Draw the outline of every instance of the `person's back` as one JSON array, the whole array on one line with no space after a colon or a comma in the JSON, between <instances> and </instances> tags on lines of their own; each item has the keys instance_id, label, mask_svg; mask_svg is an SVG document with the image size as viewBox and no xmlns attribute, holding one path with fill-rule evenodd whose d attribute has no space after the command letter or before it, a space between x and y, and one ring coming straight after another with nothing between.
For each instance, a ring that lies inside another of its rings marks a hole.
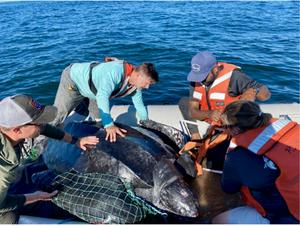
<instances>
[{"instance_id":1,"label":"person's back","mask_svg":"<svg viewBox=\"0 0 300 226\"><path fill-rule=\"evenodd\" d=\"M257 223L256 219L267 220L272 223L299 223L299 138L300 125L295 122L285 119L278 119L272 118L271 114L262 112L256 103L248 101L238 101L230 104L226 107L221 117L227 133L233 137L230 143L226 156L222 178L222 187L225 192L232 193L240 191L247 206L236 209L230 210L216 217L215 223ZM242 214L247 214L248 211L254 214L249 218L241 218Z\"/></svg>"},{"instance_id":2,"label":"person's back","mask_svg":"<svg viewBox=\"0 0 300 226\"><path fill-rule=\"evenodd\" d=\"M291 214L285 201L276 187L275 183L280 173L279 169L268 159L263 156L257 155L244 148L238 148L233 152L227 153L224 165L223 174L221 183L223 191L227 193L234 193L239 192L242 186L247 186L249 189L252 195L264 209L267 214L265 217L270 220L270 223L297 223L298 221Z\"/></svg>"},{"instance_id":3,"label":"person's back","mask_svg":"<svg viewBox=\"0 0 300 226\"><path fill-rule=\"evenodd\" d=\"M105 62L99 64L93 68L93 75L92 80L99 91L104 90L110 91L119 88L120 84L124 71L123 65L123 61L115 61ZM94 99L96 98L94 93L91 90L88 82L89 80L90 66L90 62L88 63L74 63L71 68L70 73L71 78L75 83L79 90L82 95L89 98Z\"/></svg>"},{"instance_id":4,"label":"person's back","mask_svg":"<svg viewBox=\"0 0 300 226\"><path fill-rule=\"evenodd\" d=\"M136 67L135 66L124 61L120 61L115 58L113 61L100 63L99 62L79 63L72 64L65 68L62 74L60 84L57 91L54 104L58 109L58 115L52 123L54 125L62 124L65 119L71 111L75 109L86 97L93 100L96 100L98 115L96 120L100 119L107 133L106 139L108 139L112 142L116 141L117 135L125 137L126 133L126 130L118 128L113 122L113 120L110 114L110 99L120 97L131 95L133 104L137 112L137 116L140 120L144 120L148 119L148 114L142 98L142 89L148 89L150 85L155 84L158 80L158 75L153 64L151 63L144 63Z\"/></svg>"}]
</instances>

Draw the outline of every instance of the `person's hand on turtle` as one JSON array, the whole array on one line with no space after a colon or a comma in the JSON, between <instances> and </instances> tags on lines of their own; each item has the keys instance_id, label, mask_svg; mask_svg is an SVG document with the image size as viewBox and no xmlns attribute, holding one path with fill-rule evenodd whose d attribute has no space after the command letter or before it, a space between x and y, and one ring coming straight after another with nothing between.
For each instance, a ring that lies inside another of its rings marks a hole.
<instances>
[{"instance_id":1,"label":"person's hand on turtle","mask_svg":"<svg viewBox=\"0 0 300 226\"><path fill-rule=\"evenodd\" d=\"M106 128L105 127L106 132L106 136L105 140L109 140L111 142L115 142L116 140L117 135L120 135L121 137L125 137L125 133L127 133L127 131L128 130L122 129L114 125L113 125L111 126L110 126Z\"/></svg>"},{"instance_id":2,"label":"person's hand on turtle","mask_svg":"<svg viewBox=\"0 0 300 226\"><path fill-rule=\"evenodd\" d=\"M80 148L85 151L88 149L87 146L94 146L98 144L99 142L99 138L95 136L89 136L85 137L79 138L77 142L76 141L76 145Z\"/></svg>"}]
</instances>

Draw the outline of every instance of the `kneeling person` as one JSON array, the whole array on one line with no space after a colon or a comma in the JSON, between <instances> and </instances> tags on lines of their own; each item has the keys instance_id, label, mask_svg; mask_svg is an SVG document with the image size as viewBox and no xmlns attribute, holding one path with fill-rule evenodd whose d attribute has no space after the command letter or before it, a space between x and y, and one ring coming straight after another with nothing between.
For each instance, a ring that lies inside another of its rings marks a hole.
<instances>
[{"instance_id":1,"label":"kneeling person","mask_svg":"<svg viewBox=\"0 0 300 226\"><path fill-rule=\"evenodd\" d=\"M272 115L268 113L263 113L256 103L248 101L238 101L228 105L222 114L221 119L227 132L233 137L227 152L221 184L223 190L228 193L235 193L240 191L243 196L246 206L236 208L225 212L219 215L214 219L213 223L230 224L242 223L253 224L261 223L284 224L299 224L300 215L299 200L299 164L300 152L299 148L300 138L299 134L300 128L298 123L285 119L280 119L272 118Z\"/></svg>"},{"instance_id":2,"label":"kneeling person","mask_svg":"<svg viewBox=\"0 0 300 226\"><path fill-rule=\"evenodd\" d=\"M220 124L220 116L227 105L238 100L248 100L253 101L257 100L264 101L270 98L270 93L267 87L253 80L241 71L240 67L235 65L223 62L217 62L216 59L211 52L206 51L196 54L191 61L191 71L186 79L191 82L190 100L188 105L190 118L207 122L209 124ZM228 139L207 152L207 159L212 168L222 170L225 153L229 143ZM200 139L199 133L196 132L192 135L192 139Z\"/></svg>"},{"instance_id":3,"label":"kneeling person","mask_svg":"<svg viewBox=\"0 0 300 226\"><path fill-rule=\"evenodd\" d=\"M18 220L18 214L21 213L24 206L42 201L47 201L57 194L57 191L50 193L39 191L33 193L20 195L10 194L8 192L9 187L16 181L16 176L19 169L22 152L28 153L28 150L24 150L24 139L29 138L35 138L41 134L54 139L64 140L69 143L75 144L82 149L86 150L85 144L96 145L100 140L94 136L79 138L74 137L48 124L50 122L56 117L57 111L56 107L52 106L45 106L40 104L29 96L25 95L15 95L3 99L0 103L0 222L5 224L16 223Z\"/></svg>"}]
</instances>

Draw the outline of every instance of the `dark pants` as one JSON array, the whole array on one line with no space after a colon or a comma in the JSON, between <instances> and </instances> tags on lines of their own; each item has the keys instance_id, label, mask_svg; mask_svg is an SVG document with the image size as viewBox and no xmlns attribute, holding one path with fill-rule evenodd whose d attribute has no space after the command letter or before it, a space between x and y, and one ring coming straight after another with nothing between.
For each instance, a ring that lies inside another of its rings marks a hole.
<instances>
[{"instance_id":1,"label":"dark pants","mask_svg":"<svg viewBox=\"0 0 300 226\"><path fill-rule=\"evenodd\" d=\"M206 156L206 168L222 171L224 166L225 157L227 150L229 146L230 140L226 140L224 141L213 148L208 150Z\"/></svg>"}]
</instances>

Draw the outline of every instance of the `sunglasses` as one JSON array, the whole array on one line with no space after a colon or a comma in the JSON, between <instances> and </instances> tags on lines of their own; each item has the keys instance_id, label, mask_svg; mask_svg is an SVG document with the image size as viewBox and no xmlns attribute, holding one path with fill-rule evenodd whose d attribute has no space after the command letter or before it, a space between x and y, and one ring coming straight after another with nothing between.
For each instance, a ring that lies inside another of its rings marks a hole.
<instances>
[{"instance_id":1,"label":"sunglasses","mask_svg":"<svg viewBox=\"0 0 300 226\"><path fill-rule=\"evenodd\" d=\"M29 123L25 124L25 126L29 125L36 126L41 126L41 124L32 123Z\"/></svg>"}]
</instances>

